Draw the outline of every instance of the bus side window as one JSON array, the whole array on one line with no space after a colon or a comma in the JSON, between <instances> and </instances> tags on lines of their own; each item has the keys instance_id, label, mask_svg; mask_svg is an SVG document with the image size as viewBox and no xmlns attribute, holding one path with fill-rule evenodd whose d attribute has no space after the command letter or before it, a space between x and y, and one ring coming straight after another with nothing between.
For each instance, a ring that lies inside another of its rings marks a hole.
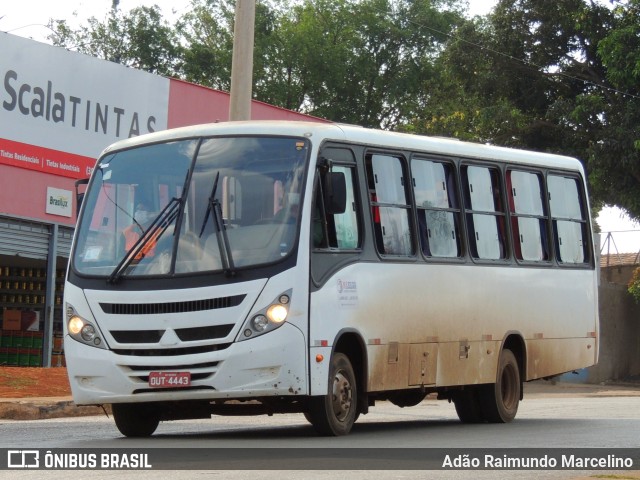
<instances>
[{"instance_id":1,"label":"bus side window","mask_svg":"<svg viewBox=\"0 0 640 480\"><path fill-rule=\"evenodd\" d=\"M423 252L426 256L455 258L460 257L462 253L459 230L460 226L460 211L456 194L455 172L452 164L422 159L413 159L412 164L413 183L418 216L420 239Z\"/></svg>"},{"instance_id":2,"label":"bus side window","mask_svg":"<svg viewBox=\"0 0 640 480\"><path fill-rule=\"evenodd\" d=\"M580 264L589 262L590 258L588 254L588 234L587 223L582 195L576 178L550 174L547 179L550 209L553 225L553 230L557 259L560 263L569 264Z\"/></svg>"},{"instance_id":3,"label":"bus side window","mask_svg":"<svg viewBox=\"0 0 640 480\"><path fill-rule=\"evenodd\" d=\"M507 254L505 219L500 184L500 177L498 169L481 166L466 166L462 166L463 189L464 195L469 243L472 257L479 259L497 260L506 258Z\"/></svg>"},{"instance_id":4,"label":"bus side window","mask_svg":"<svg viewBox=\"0 0 640 480\"><path fill-rule=\"evenodd\" d=\"M368 180L370 202L377 250L381 254L392 255L411 256L414 252L409 218L410 207L405 188L407 182L401 158L389 155L375 154L370 154L365 157Z\"/></svg>"},{"instance_id":5,"label":"bus side window","mask_svg":"<svg viewBox=\"0 0 640 480\"><path fill-rule=\"evenodd\" d=\"M359 207L357 203L355 192L355 168L344 165L332 165L330 174L344 178L345 194L344 211L330 212L327 207L331 193L331 187L328 183L326 175L319 175L320 180L316 186L316 195L313 212L311 237L315 248L327 248L351 250L360 247Z\"/></svg>"},{"instance_id":6,"label":"bus side window","mask_svg":"<svg viewBox=\"0 0 640 480\"><path fill-rule=\"evenodd\" d=\"M547 236L547 217L545 213L542 176L537 173L513 170L508 170L506 178L507 184L509 208L512 215L511 222L514 244L514 254L518 260L529 261L543 261L549 259L549 250Z\"/></svg>"}]
</instances>

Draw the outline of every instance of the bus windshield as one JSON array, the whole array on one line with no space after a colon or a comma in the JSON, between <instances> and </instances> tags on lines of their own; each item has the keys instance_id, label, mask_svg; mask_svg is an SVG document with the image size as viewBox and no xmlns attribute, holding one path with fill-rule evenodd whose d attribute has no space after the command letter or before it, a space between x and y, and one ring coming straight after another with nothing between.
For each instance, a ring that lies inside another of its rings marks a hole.
<instances>
[{"instance_id":1,"label":"bus windshield","mask_svg":"<svg viewBox=\"0 0 640 480\"><path fill-rule=\"evenodd\" d=\"M73 267L80 274L106 277L114 283L124 276L174 275L208 271L226 271L276 262L291 253L296 242L304 175L308 157L309 146L307 139L286 137L256 137L239 136L182 140L150 145L109 153L100 159L84 201L84 209L78 224L78 240L73 257Z\"/></svg>"}]
</instances>

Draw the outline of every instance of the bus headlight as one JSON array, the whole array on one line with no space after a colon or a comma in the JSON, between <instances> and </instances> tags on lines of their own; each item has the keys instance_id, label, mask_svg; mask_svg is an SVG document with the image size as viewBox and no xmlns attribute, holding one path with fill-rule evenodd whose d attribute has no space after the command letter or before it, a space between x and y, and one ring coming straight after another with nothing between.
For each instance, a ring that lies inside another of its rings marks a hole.
<instances>
[{"instance_id":1,"label":"bus headlight","mask_svg":"<svg viewBox=\"0 0 640 480\"><path fill-rule=\"evenodd\" d=\"M260 332L264 332L268 326L268 320L266 316L262 315L258 315L253 318L252 322L252 326L255 331Z\"/></svg>"},{"instance_id":2,"label":"bus headlight","mask_svg":"<svg viewBox=\"0 0 640 480\"><path fill-rule=\"evenodd\" d=\"M267 307L251 315L241 330L242 334L238 339L239 341L254 338L277 328L285 322L288 315L291 293L291 289L280 295Z\"/></svg>"},{"instance_id":3,"label":"bus headlight","mask_svg":"<svg viewBox=\"0 0 640 480\"><path fill-rule=\"evenodd\" d=\"M80 334L83 339L88 342L93 341L96 337L96 333L95 329L93 325L87 324L81 329Z\"/></svg>"},{"instance_id":4,"label":"bus headlight","mask_svg":"<svg viewBox=\"0 0 640 480\"><path fill-rule=\"evenodd\" d=\"M67 315L67 330L71 338L87 345L105 349L106 345L100 336L96 327L90 322L78 315L74 307L68 304L66 309Z\"/></svg>"},{"instance_id":5,"label":"bus headlight","mask_svg":"<svg viewBox=\"0 0 640 480\"><path fill-rule=\"evenodd\" d=\"M85 324L83 320L79 316L73 315L68 321L68 328L69 332L72 336L76 336L80 334L81 331Z\"/></svg>"},{"instance_id":6,"label":"bus headlight","mask_svg":"<svg viewBox=\"0 0 640 480\"><path fill-rule=\"evenodd\" d=\"M267 310L267 318L272 322L277 323L281 323L285 321L288 313L288 309L284 305L280 304L276 304L270 306Z\"/></svg>"}]
</instances>

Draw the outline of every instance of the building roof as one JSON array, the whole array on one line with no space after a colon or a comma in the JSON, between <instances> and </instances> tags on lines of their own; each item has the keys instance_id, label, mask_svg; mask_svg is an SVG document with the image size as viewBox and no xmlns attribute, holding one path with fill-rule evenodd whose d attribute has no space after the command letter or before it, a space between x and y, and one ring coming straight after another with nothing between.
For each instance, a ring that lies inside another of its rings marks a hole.
<instances>
[{"instance_id":1,"label":"building roof","mask_svg":"<svg viewBox=\"0 0 640 480\"><path fill-rule=\"evenodd\" d=\"M635 253L625 253L605 254L601 255L600 260L600 268L627 266L640 265L640 252Z\"/></svg>"}]
</instances>

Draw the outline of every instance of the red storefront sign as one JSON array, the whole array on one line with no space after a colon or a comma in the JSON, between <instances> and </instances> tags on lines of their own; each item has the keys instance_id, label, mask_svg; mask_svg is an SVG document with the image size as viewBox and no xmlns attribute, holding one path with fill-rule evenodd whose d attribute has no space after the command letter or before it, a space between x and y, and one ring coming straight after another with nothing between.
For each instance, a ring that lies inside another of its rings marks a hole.
<instances>
[{"instance_id":1,"label":"red storefront sign","mask_svg":"<svg viewBox=\"0 0 640 480\"><path fill-rule=\"evenodd\" d=\"M88 157L18 142L0 138L0 163L13 166L75 179L87 178L91 173L94 167L96 160Z\"/></svg>"}]
</instances>

